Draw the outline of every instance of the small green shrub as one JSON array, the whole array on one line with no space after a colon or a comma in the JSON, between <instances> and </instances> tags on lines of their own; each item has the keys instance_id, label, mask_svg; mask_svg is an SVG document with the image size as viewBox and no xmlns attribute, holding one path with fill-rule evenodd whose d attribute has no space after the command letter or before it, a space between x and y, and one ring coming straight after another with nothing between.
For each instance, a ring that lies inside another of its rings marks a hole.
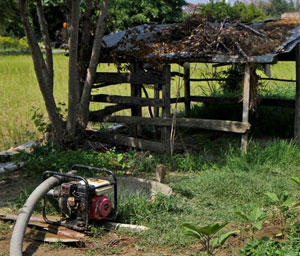
<instances>
[{"instance_id":1,"label":"small green shrub","mask_svg":"<svg viewBox=\"0 0 300 256\"><path fill-rule=\"evenodd\" d=\"M254 240L254 236L256 231L261 230L264 222L266 218L270 216L270 215L267 214L260 209L259 208L255 208L248 214L247 214L242 211L235 211L234 213L239 216L244 220L247 222L247 226L245 229L245 231L250 231L251 233L251 238L253 242Z\"/></svg>"},{"instance_id":2,"label":"small green shrub","mask_svg":"<svg viewBox=\"0 0 300 256\"><path fill-rule=\"evenodd\" d=\"M206 226L201 227L190 223L184 223L183 226L185 230L184 234L198 239L202 245L204 250L205 250L208 255L214 255L215 249L220 247L227 241L229 237L239 232L240 231L231 231L224 234L220 234L220 231L229 223L223 223L221 224L217 223L213 223Z\"/></svg>"},{"instance_id":3,"label":"small green shrub","mask_svg":"<svg viewBox=\"0 0 300 256\"><path fill-rule=\"evenodd\" d=\"M283 191L279 195L270 192L266 193L266 195L272 203L278 210L279 212L275 214L278 218L280 222L281 233L277 234L277 236L284 237L288 227L288 224L291 224L292 221L295 220L297 214L294 207L298 205L293 205L292 199L290 195L287 191Z\"/></svg>"},{"instance_id":4,"label":"small green shrub","mask_svg":"<svg viewBox=\"0 0 300 256\"><path fill-rule=\"evenodd\" d=\"M13 50L20 51L24 52L29 50L29 46L27 42L23 39L16 39L16 38L0 36L0 50Z\"/></svg>"}]
</instances>

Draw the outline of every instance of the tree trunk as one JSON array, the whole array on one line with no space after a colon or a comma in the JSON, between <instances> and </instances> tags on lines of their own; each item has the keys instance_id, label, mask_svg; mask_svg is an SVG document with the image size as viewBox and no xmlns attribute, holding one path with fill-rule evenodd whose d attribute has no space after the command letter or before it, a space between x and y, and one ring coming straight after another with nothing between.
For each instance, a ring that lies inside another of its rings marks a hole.
<instances>
[{"instance_id":1,"label":"tree trunk","mask_svg":"<svg viewBox=\"0 0 300 256\"><path fill-rule=\"evenodd\" d=\"M79 85L78 68L77 64L78 56L78 32L79 28L80 10L80 0L72 0L72 8L70 36L69 55L69 77L68 108L67 131L71 138L75 137L76 129L77 117L78 109L78 105L80 97L79 92Z\"/></svg>"},{"instance_id":2,"label":"tree trunk","mask_svg":"<svg viewBox=\"0 0 300 256\"><path fill-rule=\"evenodd\" d=\"M45 45L46 55L46 64L48 72L49 80L49 88L51 93L53 94L53 78L54 74L53 67L53 58L52 53L50 36L49 35L47 22L44 14L42 5L41 0L38 0L37 3L37 11L40 27L43 39Z\"/></svg>"},{"instance_id":3,"label":"tree trunk","mask_svg":"<svg viewBox=\"0 0 300 256\"><path fill-rule=\"evenodd\" d=\"M62 139L64 132L63 126L63 122L58 112L55 101L53 95L50 90L49 77L48 69L47 68L37 41L35 37L28 17L26 1L24 0L19 0L20 15L21 14L25 31L32 54L33 63L39 86L45 103L49 118L55 133L58 139Z\"/></svg>"},{"instance_id":4,"label":"tree trunk","mask_svg":"<svg viewBox=\"0 0 300 256\"><path fill-rule=\"evenodd\" d=\"M90 100L90 96L93 84L95 79L97 66L99 62L102 41L104 33L105 27L105 21L107 16L109 4L110 0L103 0L102 4L101 9L97 23L96 32L94 41L93 46L92 53L86 78L81 99L79 109L79 123L82 129L86 128L88 122L89 108Z\"/></svg>"}]
</instances>

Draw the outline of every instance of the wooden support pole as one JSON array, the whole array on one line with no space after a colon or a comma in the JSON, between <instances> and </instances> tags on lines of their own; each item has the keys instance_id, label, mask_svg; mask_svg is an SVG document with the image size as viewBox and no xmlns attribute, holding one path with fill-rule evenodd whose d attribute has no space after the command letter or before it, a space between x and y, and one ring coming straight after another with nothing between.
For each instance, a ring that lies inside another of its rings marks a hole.
<instances>
[{"instance_id":1,"label":"wooden support pole","mask_svg":"<svg viewBox=\"0 0 300 256\"><path fill-rule=\"evenodd\" d=\"M242 122L248 122L249 120L249 113L250 95L250 65L248 64L246 64L245 69L244 81L243 86L243 109ZM248 139L248 134L246 133L242 135L241 142L242 151L245 155L247 153Z\"/></svg>"},{"instance_id":2,"label":"wooden support pole","mask_svg":"<svg viewBox=\"0 0 300 256\"><path fill-rule=\"evenodd\" d=\"M142 98L141 84L133 83L131 83L131 96L134 97L138 98ZM140 106L135 106L131 108L131 112L132 116L136 116L141 117L142 115L142 107ZM133 136L141 136L142 134L142 129L140 125L136 125L132 130ZM136 74L138 69L137 65L133 65L131 69L131 71L134 76L135 72Z\"/></svg>"},{"instance_id":3,"label":"wooden support pole","mask_svg":"<svg viewBox=\"0 0 300 256\"><path fill-rule=\"evenodd\" d=\"M185 106L185 113L186 117L189 117L190 115L191 106L190 89L190 63L187 63L187 62L183 65L184 69L184 88Z\"/></svg>"},{"instance_id":4,"label":"wooden support pole","mask_svg":"<svg viewBox=\"0 0 300 256\"><path fill-rule=\"evenodd\" d=\"M298 43L295 48L296 50L296 88L295 105L295 109L294 128L294 137L297 142L300 142L300 43Z\"/></svg>"},{"instance_id":5,"label":"wooden support pole","mask_svg":"<svg viewBox=\"0 0 300 256\"><path fill-rule=\"evenodd\" d=\"M155 99L159 99L160 95L159 95L160 93L159 86L160 85L156 84L154 90L154 97ZM156 106L154 108L154 115L155 117L159 117L159 108L160 107Z\"/></svg>"},{"instance_id":6,"label":"wooden support pole","mask_svg":"<svg viewBox=\"0 0 300 256\"><path fill-rule=\"evenodd\" d=\"M170 65L165 65L163 68L163 73L165 82L162 86L162 97L164 104L163 108L162 109L162 117L165 118L170 118L171 114L170 102L171 92L171 70ZM170 152L170 131L171 133L170 127L163 127L161 130L161 140L165 147L166 152Z\"/></svg>"}]
</instances>

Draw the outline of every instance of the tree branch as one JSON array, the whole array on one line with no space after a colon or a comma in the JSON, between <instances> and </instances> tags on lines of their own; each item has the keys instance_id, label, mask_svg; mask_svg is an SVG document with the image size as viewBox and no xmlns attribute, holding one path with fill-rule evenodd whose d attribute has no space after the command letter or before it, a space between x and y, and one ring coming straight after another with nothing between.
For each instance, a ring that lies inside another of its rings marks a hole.
<instances>
[{"instance_id":1,"label":"tree branch","mask_svg":"<svg viewBox=\"0 0 300 256\"><path fill-rule=\"evenodd\" d=\"M43 39L45 45L46 55L46 64L49 76L49 81L50 90L53 94L53 78L54 74L53 67L53 59L51 46L51 42L48 30L48 26L44 13L42 5L41 0L37 0L37 11L40 27Z\"/></svg>"},{"instance_id":2,"label":"tree branch","mask_svg":"<svg viewBox=\"0 0 300 256\"><path fill-rule=\"evenodd\" d=\"M86 0L86 7L85 12L83 18L82 34L80 44L80 49L78 65L79 69L79 75L81 94L83 89L88 67L91 54L90 44L91 32L90 34L91 29L91 25L92 21L91 17L93 13L93 6L94 8L93 0Z\"/></svg>"},{"instance_id":3,"label":"tree branch","mask_svg":"<svg viewBox=\"0 0 300 256\"><path fill-rule=\"evenodd\" d=\"M104 33L105 27L105 22L108 12L109 0L103 0L103 1L98 19L97 24L95 37L93 45L92 53L87 74L81 99L79 107L79 122L82 128L86 128L88 122L89 108L90 100L90 96L93 84L95 79L97 66L99 62L102 41Z\"/></svg>"},{"instance_id":4,"label":"tree branch","mask_svg":"<svg viewBox=\"0 0 300 256\"><path fill-rule=\"evenodd\" d=\"M80 101L79 90L79 85L78 68L77 64L78 56L78 35L79 31L80 9L80 0L72 0L72 6L71 23L70 32L69 55L69 86L68 101L69 99L68 108L67 131L71 137L75 136L78 107L79 99Z\"/></svg>"},{"instance_id":5,"label":"tree branch","mask_svg":"<svg viewBox=\"0 0 300 256\"><path fill-rule=\"evenodd\" d=\"M28 17L26 1L24 0L19 0L19 4L20 14L22 18L25 31L32 54L33 63L38 82L46 107L50 121L53 127L54 131L59 137L63 135L63 122L59 115L53 95L50 91L49 80L49 76L46 65L44 60L36 38L34 34Z\"/></svg>"}]
</instances>

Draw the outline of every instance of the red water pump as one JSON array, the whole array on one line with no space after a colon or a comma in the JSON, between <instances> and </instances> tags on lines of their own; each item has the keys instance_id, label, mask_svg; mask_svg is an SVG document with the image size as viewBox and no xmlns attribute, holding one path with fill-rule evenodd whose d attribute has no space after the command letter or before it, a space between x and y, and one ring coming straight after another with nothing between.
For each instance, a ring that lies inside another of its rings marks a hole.
<instances>
[{"instance_id":1,"label":"red water pump","mask_svg":"<svg viewBox=\"0 0 300 256\"><path fill-rule=\"evenodd\" d=\"M117 207L117 180L115 174L109 170L86 166L78 165L74 165L71 172L82 170L100 173L108 175L109 176L98 178L86 178L69 173L65 174L65 173L52 172L48 171L43 174L44 180L50 176L58 176L64 178L65 181L56 189L52 190L47 194L53 196L58 199L60 211L63 219L58 222L54 222L49 220L46 215L45 198L44 198L42 203L43 207L43 217L47 223L62 225L75 230L84 231L88 229L88 225L92 219L97 221L104 220L112 220L115 218Z\"/></svg>"}]
</instances>

